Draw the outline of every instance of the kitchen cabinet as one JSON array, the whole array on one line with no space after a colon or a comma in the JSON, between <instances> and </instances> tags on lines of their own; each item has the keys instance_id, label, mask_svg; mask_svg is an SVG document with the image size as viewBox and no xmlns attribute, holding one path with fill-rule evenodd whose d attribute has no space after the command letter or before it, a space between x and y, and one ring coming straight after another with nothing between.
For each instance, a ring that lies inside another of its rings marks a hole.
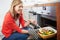
<instances>
[{"instance_id":1,"label":"kitchen cabinet","mask_svg":"<svg viewBox=\"0 0 60 40\"><path fill-rule=\"evenodd\" d=\"M57 33L58 31L57 36L57 40L60 40L60 3L59 1L56 5L56 11L57 23Z\"/></svg>"}]
</instances>

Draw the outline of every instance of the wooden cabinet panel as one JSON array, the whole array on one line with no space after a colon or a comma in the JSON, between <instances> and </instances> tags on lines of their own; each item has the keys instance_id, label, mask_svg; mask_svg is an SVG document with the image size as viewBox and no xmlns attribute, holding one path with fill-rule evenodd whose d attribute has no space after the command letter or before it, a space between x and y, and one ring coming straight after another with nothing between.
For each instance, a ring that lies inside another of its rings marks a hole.
<instances>
[{"instance_id":1,"label":"wooden cabinet panel","mask_svg":"<svg viewBox=\"0 0 60 40\"><path fill-rule=\"evenodd\" d=\"M57 22L57 32L58 30L57 36L57 40L60 40L60 3L57 3L56 6L56 10Z\"/></svg>"}]
</instances>

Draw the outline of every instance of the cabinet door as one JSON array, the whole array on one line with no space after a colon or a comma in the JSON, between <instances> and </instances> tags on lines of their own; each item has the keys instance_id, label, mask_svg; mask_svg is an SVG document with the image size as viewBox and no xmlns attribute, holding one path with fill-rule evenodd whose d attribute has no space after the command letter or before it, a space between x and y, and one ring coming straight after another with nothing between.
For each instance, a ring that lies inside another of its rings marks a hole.
<instances>
[{"instance_id":1,"label":"cabinet door","mask_svg":"<svg viewBox=\"0 0 60 40\"><path fill-rule=\"evenodd\" d=\"M57 36L57 40L60 40L60 3L57 3L56 6L56 10L57 22L57 29L58 31Z\"/></svg>"}]
</instances>

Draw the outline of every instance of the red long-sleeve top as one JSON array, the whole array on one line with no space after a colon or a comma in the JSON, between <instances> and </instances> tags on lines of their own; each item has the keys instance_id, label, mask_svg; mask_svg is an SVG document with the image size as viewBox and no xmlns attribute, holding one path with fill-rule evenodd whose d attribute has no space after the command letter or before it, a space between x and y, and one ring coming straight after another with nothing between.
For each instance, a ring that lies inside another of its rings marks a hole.
<instances>
[{"instance_id":1,"label":"red long-sleeve top","mask_svg":"<svg viewBox=\"0 0 60 40\"><path fill-rule=\"evenodd\" d=\"M3 36L4 34L7 39L13 32L15 30L20 33L21 33L22 29L21 29L16 25L15 21L10 12L7 12L7 13L4 20L2 28L2 30ZM23 28L25 23L23 17L22 18L22 14L19 19L19 21L22 26Z\"/></svg>"}]
</instances>

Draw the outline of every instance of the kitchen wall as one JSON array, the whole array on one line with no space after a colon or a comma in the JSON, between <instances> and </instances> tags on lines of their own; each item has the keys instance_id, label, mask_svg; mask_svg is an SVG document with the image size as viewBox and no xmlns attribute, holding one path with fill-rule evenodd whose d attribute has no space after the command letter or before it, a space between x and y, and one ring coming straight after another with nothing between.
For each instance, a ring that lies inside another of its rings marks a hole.
<instances>
[{"instance_id":1,"label":"kitchen wall","mask_svg":"<svg viewBox=\"0 0 60 40\"><path fill-rule=\"evenodd\" d=\"M22 0L24 4L24 6L25 6L29 5L30 7L30 5L39 4L51 3L60 2L60 0Z\"/></svg>"},{"instance_id":2,"label":"kitchen wall","mask_svg":"<svg viewBox=\"0 0 60 40\"><path fill-rule=\"evenodd\" d=\"M3 20L4 20L4 17L7 11L9 10L11 2L13 1L10 0L0 0L0 40L2 40L3 36L1 32Z\"/></svg>"},{"instance_id":3,"label":"kitchen wall","mask_svg":"<svg viewBox=\"0 0 60 40\"><path fill-rule=\"evenodd\" d=\"M11 0L0 0L0 33L1 35L1 30L4 17L6 13L9 9L10 8Z\"/></svg>"}]
</instances>

